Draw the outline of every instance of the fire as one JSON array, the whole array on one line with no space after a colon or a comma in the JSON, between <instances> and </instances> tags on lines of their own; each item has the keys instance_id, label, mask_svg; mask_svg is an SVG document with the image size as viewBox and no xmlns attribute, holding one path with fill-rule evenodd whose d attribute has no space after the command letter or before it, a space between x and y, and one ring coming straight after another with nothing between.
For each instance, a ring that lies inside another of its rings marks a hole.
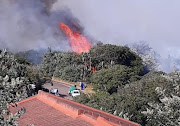
<instances>
[{"instance_id":1,"label":"fire","mask_svg":"<svg viewBox=\"0 0 180 126\"><path fill-rule=\"evenodd\" d=\"M88 41L86 37L79 33L80 32L73 31L66 25L62 23L59 24L61 29L63 30L66 35L68 39L73 52L78 52L76 53L81 54L83 52L88 52L91 47L91 45Z\"/></svg>"},{"instance_id":2,"label":"fire","mask_svg":"<svg viewBox=\"0 0 180 126\"><path fill-rule=\"evenodd\" d=\"M92 67L92 73L96 73L94 72L98 70L97 69L96 67Z\"/></svg>"}]
</instances>

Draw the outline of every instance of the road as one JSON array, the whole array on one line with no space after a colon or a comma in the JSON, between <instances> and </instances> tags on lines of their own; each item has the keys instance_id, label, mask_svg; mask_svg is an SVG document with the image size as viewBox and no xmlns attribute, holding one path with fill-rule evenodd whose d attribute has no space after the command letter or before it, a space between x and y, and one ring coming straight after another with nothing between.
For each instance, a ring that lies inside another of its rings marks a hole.
<instances>
[{"instance_id":1,"label":"road","mask_svg":"<svg viewBox=\"0 0 180 126\"><path fill-rule=\"evenodd\" d=\"M68 95L68 90L69 92L70 85L68 85L58 82L53 81L53 85L52 87L50 83L48 83L44 84L43 87L44 88L50 90L52 88L57 88L59 93L61 96L62 97L70 100L74 99L72 97Z\"/></svg>"}]
</instances>

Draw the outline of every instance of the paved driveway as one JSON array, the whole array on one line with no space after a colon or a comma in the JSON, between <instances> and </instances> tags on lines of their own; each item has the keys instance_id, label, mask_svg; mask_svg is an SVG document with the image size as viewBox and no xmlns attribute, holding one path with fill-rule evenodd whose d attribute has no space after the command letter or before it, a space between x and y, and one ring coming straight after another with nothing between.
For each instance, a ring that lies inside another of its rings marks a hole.
<instances>
[{"instance_id":1,"label":"paved driveway","mask_svg":"<svg viewBox=\"0 0 180 126\"><path fill-rule=\"evenodd\" d=\"M73 98L72 97L68 95L68 90L69 92L70 85L67 85L60 82L57 82L53 81L53 85L52 87L50 83L48 83L44 84L43 87L44 88L48 89L49 90L52 88L57 88L59 93L61 96L62 97L66 98L67 99L72 100Z\"/></svg>"}]
</instances>

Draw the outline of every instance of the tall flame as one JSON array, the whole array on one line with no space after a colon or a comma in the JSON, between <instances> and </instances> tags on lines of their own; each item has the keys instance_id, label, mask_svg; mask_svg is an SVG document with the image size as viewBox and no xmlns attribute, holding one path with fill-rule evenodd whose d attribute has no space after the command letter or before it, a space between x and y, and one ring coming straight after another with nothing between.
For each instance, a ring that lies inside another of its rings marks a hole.
<instances>
[{"instance_id":1,"label":"tall flame","mask_svg":"<svg viewBox=\"0 0 180 126\"><path fill-rule=\"evenodd\" d=\"M59 24L60 27L64 32L69 40L69 42L73 52L78 52L76 53L81 54L83 52L88 52L91 46L92 45L88 42L87 38L78 32L73 31L66 25L62 23Z\"/></svg>"}]
</instances>

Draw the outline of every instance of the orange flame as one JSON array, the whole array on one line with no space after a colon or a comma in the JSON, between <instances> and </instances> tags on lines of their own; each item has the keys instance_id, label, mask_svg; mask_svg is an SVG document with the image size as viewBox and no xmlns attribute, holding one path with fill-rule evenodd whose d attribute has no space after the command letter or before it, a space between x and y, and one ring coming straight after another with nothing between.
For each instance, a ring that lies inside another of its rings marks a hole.
<instances>
[{"instance_id":1,"label":"orange flame","mask_svg":"<svg viewBox=\"0 0 180 126\"><path fill-rule=\"evenodd\" d=\"M97 69L96 67L92 67L92 73L96 73L94 72L98 70Z\"/></svg>"},{"instance_id":2,"label":"orange flame","mask_svg":"<svg viewBox=\"0 0 180 126\"><path fill-rule=\"evenodd\" d=\"M69 42L73 52L78 52L76 53L81 54L83 52L88 52L91 47L91 45L88 41L86 37L82 35L78 32L73 31L66 25L62 23L59 24L60 27L64 32L69 40Z\"/></svg>"}]
</instances>

